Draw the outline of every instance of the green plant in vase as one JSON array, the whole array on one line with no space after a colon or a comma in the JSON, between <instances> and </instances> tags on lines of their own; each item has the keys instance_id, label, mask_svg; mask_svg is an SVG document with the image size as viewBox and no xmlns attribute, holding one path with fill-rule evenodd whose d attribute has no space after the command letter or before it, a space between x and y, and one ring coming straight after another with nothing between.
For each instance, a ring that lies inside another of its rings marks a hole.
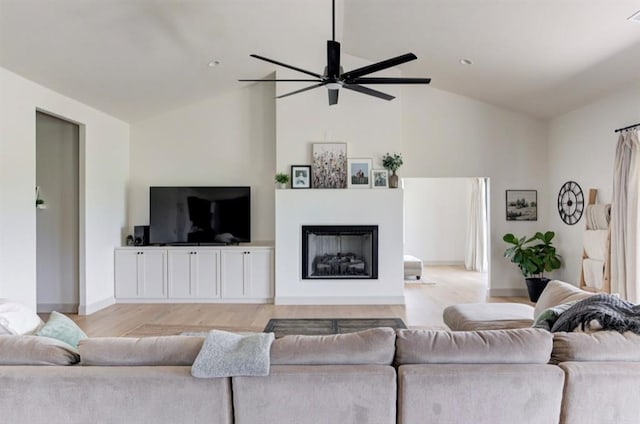
<instances>
[{"instance_id":1,"label":"green plant in vase","mask_svg":"<svg viewBox=\"0 0 640 424\"><path fill-rule=\"evenodd\" d=\"M286 188L287 183L288 183L290 178L288 174L284 173L276 173L274 179L276 183L278 183L280 188Z\"/></svg>"},{"instance_id":2,"label":"green plant in vase","mask_svg":"<svg viewBox=\"0 0 640 424\"><path fill-rule=\"evenodd\" d=\"M386 153L382 158L383 167L391 172L389 179L389 188L398 188L398 177L396 172L403 164L403 159L401 154L393 154Z\"/></svg>"}]
</instances>

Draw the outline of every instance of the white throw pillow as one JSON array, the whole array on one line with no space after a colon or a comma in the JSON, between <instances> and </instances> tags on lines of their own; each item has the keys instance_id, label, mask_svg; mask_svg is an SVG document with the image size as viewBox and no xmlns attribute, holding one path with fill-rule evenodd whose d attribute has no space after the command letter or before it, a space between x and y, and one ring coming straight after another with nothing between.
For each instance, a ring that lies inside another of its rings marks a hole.
<instances>
[{"instance_id":1,"label":"white throw pillow","mask_svg":"<svg viewBox=\"0 0 640 424\"><path fill-rule=\"evenodd\" d=\"M4 299L0 299L0 334L11 335L20 335L31 334L38 330L43 323L39 316L35 312L21 304Z\"/></svg>"}]
</instances>

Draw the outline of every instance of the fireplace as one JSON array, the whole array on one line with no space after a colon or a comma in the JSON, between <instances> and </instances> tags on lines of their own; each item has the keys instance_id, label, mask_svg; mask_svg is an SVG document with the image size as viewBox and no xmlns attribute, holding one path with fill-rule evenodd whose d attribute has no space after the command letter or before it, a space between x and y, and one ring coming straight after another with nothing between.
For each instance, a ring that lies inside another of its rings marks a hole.
<instances>
[{"instance_id":1,"label":"fireplace","mask_svg":"<svg viewBox=\"0 0 640 424\"><path fill-rule=\"evenodd\" d=\"M320 225L308 226L302 225L302 279L378 279L378 226L348 225Z\"/></svg>"}]
</instances>

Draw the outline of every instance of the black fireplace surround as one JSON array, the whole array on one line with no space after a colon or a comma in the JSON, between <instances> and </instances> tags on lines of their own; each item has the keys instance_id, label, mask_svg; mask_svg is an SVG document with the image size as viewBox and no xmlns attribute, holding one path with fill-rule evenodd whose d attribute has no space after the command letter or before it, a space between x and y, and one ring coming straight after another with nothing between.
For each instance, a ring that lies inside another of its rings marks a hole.
<instances>
[{"instance_id":1,"label":"black fireplace surround","mask_svg":"<svg viewBox=\"0 0 640 424\"><path fill-rule=\"evenodd\" d=\"M302 279L378 279L378 226L354 225L318 225L308 226L302 225Z\"/></svg>"}]
</instances>

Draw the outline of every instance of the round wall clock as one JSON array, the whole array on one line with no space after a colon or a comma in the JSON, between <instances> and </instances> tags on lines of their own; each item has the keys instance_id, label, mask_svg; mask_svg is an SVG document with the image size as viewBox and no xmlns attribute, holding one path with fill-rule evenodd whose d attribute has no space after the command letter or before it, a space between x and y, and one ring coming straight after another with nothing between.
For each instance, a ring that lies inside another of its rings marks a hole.
<instances>
[{"instance_id":1,"label":"round wall clock","mask_svg":"<svg viewBox=\"0 0 640 424\"><path fill-rule=\"evenodd\" d=\"M584 209L584 194L579 184L573 181L567 181L560 189L558 197L558 211L562 220L569 225L574 225L580 220Z\"/></svg>"}]
</instances>

